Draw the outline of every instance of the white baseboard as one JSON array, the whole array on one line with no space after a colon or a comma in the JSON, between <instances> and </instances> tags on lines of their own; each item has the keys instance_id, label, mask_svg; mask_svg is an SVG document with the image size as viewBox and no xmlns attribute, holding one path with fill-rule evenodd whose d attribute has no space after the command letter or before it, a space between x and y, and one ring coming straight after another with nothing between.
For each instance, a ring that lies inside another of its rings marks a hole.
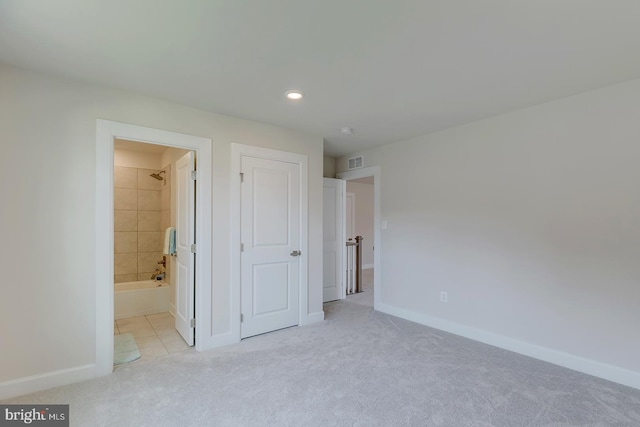
<instances>
[{"instance_id":1,"label":"white baseboard","mask_svg":"<svg viewBox=\"0 0 640 427\"><path fill-rule=\"evenodd\" d=\"M169 312L175 319L175 314L176 308L174 303L170 303L169 306Z\"/></svg>"},{"instance_id":2,"label":"white baseboard","mask_svg":"<svg viewBox=\"0 0 640 427\"><path fill-rule=\"evenodd\" d=\"M206 339L205 337L206 346L199 346L198 343L200 342L197 338L195 347L196 351L205 351L214 349L222 347L240 342L240 337L236 334L232 334L231 331L223 334L219 334L211 337L211 339Z\"/></svg>"},{"instance_id":3,"label":"white baseboard","mask_svg":"<svg viewBox=\"0 0 640 427\"><path fill-rule=\"evenodd\" d=\"M320 312L310 313L308 315L307 322L304 324L307 325L324 321L324 312L322 311L318 311Z\"/></svg>"},{"instance_id":4,"label":"white baseboard","mask_svg":"<svg viewBox=\"0 0 640 427\"><path fill-rule=\"evenodd\" d=\"M374 264L363 264L362 267L363 270L368 269L372 269L374 268Z\"/></svg>"},{"instance_id":5,"label":"white baseboard","mask_svg":"<svg viewBox=\"0 0 640 427\"><path fill-rule=\"evenodd\" d=\"M196 351L205 351L230 345L235 344L241 341L241 340L238 334L230 332L213 336L210 340L206 338L206 342L210 344L206 346L199 347L198 344L199 340L196 340ZM300 326L324 321L324 311L319 312L311 313L309 314L305 323L300 322Z\"/></svg>"},{"instance_id":6,"label":"white baseboard","mask_svg":"<svg viewBox=\"0 0 640 427\"><path fill-rule=\"evenodd\" d=\"M95 364L89 364L87 365L55 371L11 380L0 383L0 400L24 395L51 388L70 384L90 379L97 377Z\"/></svg>"},{"instance_id":7,"label":"white baseboard","mask_svg":"<svg viewBox=\"0 0 640 427\"><path fill-rule=\"evenodd\" d=\"M398 317L451 333L544 361L634 388L640 389L640 372L632 371L626 369L556 350L521 341L487 331L460 324L382 303L376 305L376 310Z\"/></svg>"}]
</instances>

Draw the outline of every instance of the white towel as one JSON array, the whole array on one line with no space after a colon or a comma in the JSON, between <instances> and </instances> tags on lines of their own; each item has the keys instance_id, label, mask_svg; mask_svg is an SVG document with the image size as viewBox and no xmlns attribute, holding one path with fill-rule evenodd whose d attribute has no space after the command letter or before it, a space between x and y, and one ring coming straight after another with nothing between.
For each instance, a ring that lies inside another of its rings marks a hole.
<instances>
[{"instance_id":1,"label":"white towel","mask_svg":"<svg viewBox=\"0 0 640 427\"><path fill-rule=\"evenodd\" d=\"M175 252L175 227L168 227L165 232L165 236L163 250L163 254L168 255L173 255Z\"/></svg>"}]
</instances>

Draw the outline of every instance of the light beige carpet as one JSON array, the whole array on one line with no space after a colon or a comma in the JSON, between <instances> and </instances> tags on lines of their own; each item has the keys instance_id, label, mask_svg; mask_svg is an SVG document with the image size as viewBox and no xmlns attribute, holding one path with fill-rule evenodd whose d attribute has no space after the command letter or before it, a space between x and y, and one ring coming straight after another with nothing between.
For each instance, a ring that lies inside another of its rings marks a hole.
<instances>
[{"instance_id":1,"label":"light beige carpet","mask_svg":"<svg viewBox=\"0 0 640 427\"><path fill-rule=\"evenodd\" d=\"M118 367L110 376L13 399L6 403L70 403L71 426L386 426L508 426L640 426L640 391L486 345L374 311L370 307L345 301L325 304L326 321L315 325L292 328L244 340L239 344L205 352L189 351Z\"/></svg>"}]
</instances>

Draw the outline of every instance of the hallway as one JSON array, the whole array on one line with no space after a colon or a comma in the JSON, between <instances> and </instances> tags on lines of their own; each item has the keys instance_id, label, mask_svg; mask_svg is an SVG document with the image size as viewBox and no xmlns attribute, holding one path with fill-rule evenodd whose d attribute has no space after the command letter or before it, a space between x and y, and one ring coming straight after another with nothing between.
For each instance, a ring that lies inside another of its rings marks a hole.
<instances>
[{"instance_id":1,"label":"hallway","mask_svg":"<svg viewBox=\"0 0 640 427\"><path fill-rule=\"evenodd\" d=\"M355 303L372 307L374 306L374 269L373 268L369 269L362 269L362 288L363 292L356 294L347 295L346 301L350 302Z\"/></svg>"}]
</instances>

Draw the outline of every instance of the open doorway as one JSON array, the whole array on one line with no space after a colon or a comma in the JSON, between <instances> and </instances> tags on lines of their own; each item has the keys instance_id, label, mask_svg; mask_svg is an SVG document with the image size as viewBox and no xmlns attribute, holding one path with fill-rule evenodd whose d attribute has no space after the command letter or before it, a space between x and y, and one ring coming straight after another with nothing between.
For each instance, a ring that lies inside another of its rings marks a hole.
<instances>
[{"instance_id":1,"label":"open doorway","mask_svg":"<svg viewBox=\"0 0 640 427\"><path fill-rule=\"evenodd\" d=\"M325 302L348 298L375 307L380 303L381 292L380 269L381 245L380 193L381 181L379 165L338 173L336 179L324 178L323 232L324 236L323 259L323 298ZM362 234L362 253L363 263L362 286L365 292L348 297L349 264L348 253L349 239ZM360 223L361 228L357 228L358 209L363 214ZM357 192L361 192L362 207L358 208L358 197ZM349 205L347 201L347 193L351 193Z\"/></svg>"},{"instance_id":2,"label":"open doorway","mask_svg":"<svg viewBox=\"0 0 640 427\"><path fill-rule=\"evenodd\" d=\"M180 248L175 238L178 234L190 243L195 239L192 225L195 219L195 198L192 193L196 183L189 177L195 153L191 150L116 138L114 144L114 360L115 366L140 360L149 360L189 349L193 344L193 330L188 324L194 309L193 255L188 253L178 255Z\"/></svg>"},{"instance_id":3,"label":"open doorway","mask_svg":"<svg viewBox=\"0 0 640 427\"><path fill-rule=\"evenodd\" d=\"M356 242L359 247L360 253L359 261L361 269L358 290L357 294L353 286L357 270L356 257L347 253L346 267L347 281L348 285L346 295L347 301L374 307L374 253L375 249L374 228L374 176L346 180L346 204L345 208L346 238L346 244Z\"/></svg>"},{"instance_id":4,"label":"open doorway","mask_svg":"<svg viewBox=\"0 0 640 427\"><path fill-rule=\"evenodd\" d=\"M96 375L108 375L113 371L115 330L114 307L114 282L115 278L114 257L115 247L114 210L114 159L116 139L187 150L193 165L194 155L198 156L198 174L192 169L185 173L186 185L198 202L195 208L195 219L192 218L188 227L194 230L193 234L183 232L183 236L193 236L190 245L183 245L194 261L195 267L191 272L186 289L192 289L193 296L179 299L180 292L176 290L175 314L180 312L180 301L195 301L184 305L190 309L187 320L195 338L196 351L210 346L210 332L206 327L195 329L195 313L198 313L198 319L205 326L211 323L211 306L206 304L211 298L211 192L212 144L211 139L99 119L96 122L96 196L95 205L96 239L95 257L96 263L95 290L96 300ZM150 179L162 178L167 174L160 169L149 174ZM179 175L178 162L173 172L174 177ZM179 266L173 272L175 277L180 277ZM176 247L182 243L178 236L175 241ZM176 228L181 220L176 217ZM152 274L157 278L158 274L154 269Z\"/></svg>"}]
</instances>

